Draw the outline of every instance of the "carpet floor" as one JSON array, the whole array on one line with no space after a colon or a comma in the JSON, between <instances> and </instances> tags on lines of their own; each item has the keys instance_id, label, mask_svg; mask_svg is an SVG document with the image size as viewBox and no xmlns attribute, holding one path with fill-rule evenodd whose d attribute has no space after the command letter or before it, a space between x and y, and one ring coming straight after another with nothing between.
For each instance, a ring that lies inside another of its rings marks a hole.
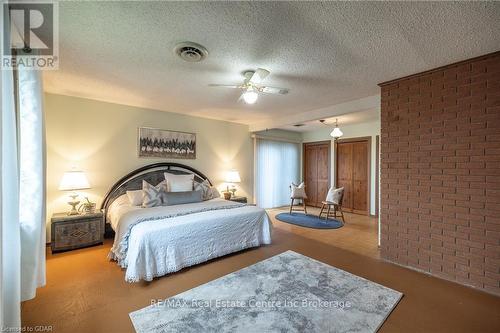
<instances>
[{"instance_id":1,"label":"carpet floor","mask_svg":"<svg viewBox=\"0 0 500 333\"><path fill-rule=\"evenodd\" d=\"M37 290L37 298L22 303L22 325L28 328L43 325L51 325L53 332L87 333L92 332L135 332L128 313L146 307L156 300L173 296L288 250L292 250L403 293L404 296L378 332L500 332L500 317L498 313L500 298L477 290L401 267L378 259L376 251L376 219L346 213L347 224L340 229L326 230L304 228L276 221L273 216L284 209L269 212L275 226L272 245L240 252L157 279L150 283L129 284L124 281L124 272L114 263L105 259L113 241L107 239L104 245L52 255L49 250L47 257L47 285Z\"/></svg>"}]
</instances>

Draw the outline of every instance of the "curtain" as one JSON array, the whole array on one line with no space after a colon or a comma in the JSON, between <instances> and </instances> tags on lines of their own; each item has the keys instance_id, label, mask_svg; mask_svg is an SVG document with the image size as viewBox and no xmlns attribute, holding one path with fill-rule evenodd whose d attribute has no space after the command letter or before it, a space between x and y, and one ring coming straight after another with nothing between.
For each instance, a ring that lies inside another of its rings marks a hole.
<instances>
[{"instance_id":1,"label":"curtain","mask_svg":"<svg viewBox=\"0 0 500 333\"><path fill-rule=\"evenodd\" d=\"M1 240L0 247L0 326L2 330L13 331L20 326L20 302L35 297L36 288L45 284L45 150L42 92L40 72L20 68L17 73L18 77L17 85L14 83L12 70L1 70L2 109L1 118L1 145L0 210L1 214L0 231ZM15 91L17 91L18 105L16 114L15 99Z\"/></svg>"},{"instance_id":2,"label":"curtain","mask_svg":"<svg viewBox=\"0 0 500 333\"><path fill-rule=\"evenodd\" d=\"M45 214L45 146L43 106L43 93L40 70L26 70L21 67L18 71L19 128L20 129L19 142L20 161L19 168L20 182L19 205L20 209L21 251L21 300L27 300L35 297L37 287L45 285Z\"/></svg>"},{"instance_id":3,"label":"curtain","mask_svg":"<svg viewBox=\"0 0 500 333\"><path fill-rule=\"evenodd\" d=\"M0 70L1 76L2 99L1 126L1 174L0 183L1 189L0 208L1 212L0 231L1 238L0 249L0 329L20 327L20 258L21 258L18 196L19 190L17 138L13 74L11 70Z\"/></svg>"},{"instance_id":4,"label":"curtain","mask_svg":"<svg viewBox=\"0 0 500 333\"><path fill-rule=\"evenodd\" d=\"M292 182L298 183L300 178L300 145L297 143L256 138L255 148L256 168L255 186L257 206L264 208L270 208L284 206L290 204L290 189L289 187Z\"/></svg>"}]
</instances>

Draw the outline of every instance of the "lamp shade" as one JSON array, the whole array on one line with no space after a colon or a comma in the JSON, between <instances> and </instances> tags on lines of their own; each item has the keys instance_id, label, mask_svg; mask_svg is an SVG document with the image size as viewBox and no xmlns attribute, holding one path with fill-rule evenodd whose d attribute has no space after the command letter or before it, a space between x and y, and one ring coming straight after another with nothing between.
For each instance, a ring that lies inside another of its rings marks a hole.
<instances>
[{"instance_id":1,"label":"lamp shade","mask_svg":"<svg viewBox=\"0 0 500 333\"><path fill-rule=\"evenodd\" d=\"M332 137L336 139L341 137L343 134L343 132L337 127L336 126L330 134Z\"/></svg>"},{"instance_id":2,"label":"lamp shade","mask_svg":"<svg viewBox=\"0 0 500 333\"><path fill-rule=\"evenodd\" d=\"M91 187L86 176L84 172L80 171L69 171L65 172L63 176L59 186L59 190L72 190L87 189Z\"/></svg>"},{"instance_id":3,"label":"lamp shade","mask_svg":"<svg viewBox=\"0 0 500 333\"><path fill-rule=\"evenodd\" d=\"M227 172L225 181L228 183L237 183L241 182L241 179L238 171L234 170L232 170Z\"/></svg>"}]
</instances>

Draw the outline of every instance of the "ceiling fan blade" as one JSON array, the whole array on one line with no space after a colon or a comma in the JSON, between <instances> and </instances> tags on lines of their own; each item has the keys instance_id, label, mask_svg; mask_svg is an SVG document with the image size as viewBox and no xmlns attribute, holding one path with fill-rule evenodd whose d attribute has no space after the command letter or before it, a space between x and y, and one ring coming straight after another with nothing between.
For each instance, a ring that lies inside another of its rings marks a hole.
<instances>
[{"instance_id":1,"label":"ceiling fan blade","mask_svg":"<svg viewBox=\"0 0 500 333\"><path fill-rule=\"evenodd\" d=\"M254 73L250 79L249 82L254 84L258 84L262 82L270 73L269 71L261 68L258 68Z\"/></svg>"},{"instance_id":2,"label":"ceiling fan blade","mask_svg":"<svg viewBox=\"0 0 500 333\"><path fill-rule=\"evenodd\" d=\"M244 103L243 94L243 92L239 97L237 101L239 103Z\"/></svg>"},{"instance_id":3,"label":"ceiling fan blade","mask_svg":"<svg viewBox=\"0 0 500 333\"><path fill-rule=\"evenodd\" d=\"M289 91L288 89L284 88L270 87L264 86L259 89L260 92L271 94L279 94L284 95L288 93Z\"/></svg>"},{"instance_id":4,"label":"ceiling fan blade","mask_svg":"<svg viewBox=\"0 0 500 333\"><path fill-rule=\"evenodd\" d=\"M210 87L216 87L231 88L240 89L243 88L239 85L232 85L216 84L209 84Z\"/></svg>"}]
</instances>

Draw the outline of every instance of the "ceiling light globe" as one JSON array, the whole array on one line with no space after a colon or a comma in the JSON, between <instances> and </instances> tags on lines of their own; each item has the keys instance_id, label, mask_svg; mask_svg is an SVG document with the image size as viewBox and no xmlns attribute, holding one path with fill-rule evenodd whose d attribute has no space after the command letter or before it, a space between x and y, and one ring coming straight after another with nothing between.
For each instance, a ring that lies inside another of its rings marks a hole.
<instances>
[{"instance_id":1,"label":"ceiling light globe","mask_svg":"<svg viewBox=\"0 0 500 333\"><path fill-rule=\"evenodd\" d=\"M246 104L253 104L257 101L258 97L258 93L254 91L247 91L243 93L243 98Z\"/></svg>"},{"instance_id":2,"label":"ceiling light globe","mask_svg":"<svg viewBox=\"0 0 500 333\"><path fill-rule=\"evenodd\" d=\"M337 127L336 126L330 134L332 137L336 139L337 138L341 138L339 137L343 136L343 132Z\"/></svg>"}]
</instances>

